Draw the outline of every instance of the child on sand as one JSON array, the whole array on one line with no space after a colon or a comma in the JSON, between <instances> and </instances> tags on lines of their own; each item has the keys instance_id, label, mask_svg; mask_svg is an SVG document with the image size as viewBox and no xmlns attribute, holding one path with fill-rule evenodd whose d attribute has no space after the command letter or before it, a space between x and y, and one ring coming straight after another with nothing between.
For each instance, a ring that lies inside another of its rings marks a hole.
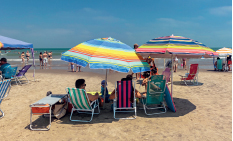
<instances>
[{"instance_id":1,"label":"child on sand","mask_svg":"<svg viewBox=\"0 0 233 141\"><path fill-rule=\"evenodd\" d=\"M74 63L70 63L72 73L73 71L74 73Z\"/></svg>"},{"instance_id":2,"label":"child on sand","mask_svg":"<svg viewBox=\"0 0 233 141\"><path fill-rule=\"evenodd\" d=\"M101 83L101 95L102 93L101 97L104 98L104 90L105 84L105 80L102 80ZM106 88L105 99L105 103L108 103L110 101L109 98L110 95L109 95L107 87L107 81L106 84Z\"/></svg>"}]
</instances>

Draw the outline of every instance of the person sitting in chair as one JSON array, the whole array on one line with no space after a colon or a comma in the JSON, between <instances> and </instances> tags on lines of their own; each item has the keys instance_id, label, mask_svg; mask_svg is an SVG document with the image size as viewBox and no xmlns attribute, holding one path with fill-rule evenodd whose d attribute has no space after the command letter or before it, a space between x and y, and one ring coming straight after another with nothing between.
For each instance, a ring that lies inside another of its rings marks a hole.
<instances>
[{"instance_id":1,"label":"person sitting in chair","mask_svg":"<svg viewBox=\"0 0 233 141\"><path fill-rule=\"evenodd\" d=\"M230 66L232 64L231 55L227 56L227 63L228 71L231 71Z\"/></svg>"},{"instance_id":2,"label":"person sitting in chair","mask_svg":"<svg viewBox=\"0 0 233 141\"><path fill-rule=\"evenodd\" d=\"M100 98L101 98L97 92L95 95L94 95L87 93L87 96L90 101L90 102L94 101L98 99L100 107L101 106L102 106L103 103L101 102ZM85 80L83 79L78 79L77 81L76 79L75 86L76 88L80 89L84 89L85 91L86 83L85 85Z\"/></svg>"},{"instance_id":3,"label":"person sitting in chair","mask_svg":"<svg viewBox=\"0 0 233 141\"><path fill-rule=\"evenodd\" d=\"M218 57L217 58L217 59L214 65L215 66L215 70L217 70L217 61L221 59ZM222 68L224 68L225 64L223 62L222 64Z\"/></svg>"},{"instance_id":4,"label":"person sitting in chair","mask_svg":"<svg viewBox=\"0 0 233 141\"><path fill-rule=\"evenodd\" d=\"M131 75L129 74L125 77L127 78L122 78L121 81L125 81L132 80L132 73ZM135 91L135 97L137 98L141 98L142 96L138 90L136 88ZM110 99L112 100L115 99L115 89L114 89L111 94L109 98ZM130 100L133 104L133 99L134 95L133 97L134 91L132 91L131 96L131 100ZM133 86L132 85L132 90L134 90Z\"/></svg>"},{"instance_id":5,"label":"person sitting in chair","mask_svg":"<svg viewBox=\"0 0 233 141\"><path fill-rule=\"evenodd\" d=\"M142 83L142 86L145 86L145 90L147 90L147 85L148 81L152 78L150 77L154 75L159 75L157 72L157 68L155 68L151 70L151 76L147 78L144 79Z\"/></svg>"},{"instance_id":6,"label":"person sitting in chair","mask_svg":"<svg viewBox=\"0 0 233 141\"><path fill-rule=\"evenodd\" d=\"M2 58L0 59L1 63L0 65L1 65L0 69L0 73L1 73L3 77L5 74L8 70L7 69L11 67L9 63L7 63L7 59L6 58Z\"/></svg>"}]
</instances>

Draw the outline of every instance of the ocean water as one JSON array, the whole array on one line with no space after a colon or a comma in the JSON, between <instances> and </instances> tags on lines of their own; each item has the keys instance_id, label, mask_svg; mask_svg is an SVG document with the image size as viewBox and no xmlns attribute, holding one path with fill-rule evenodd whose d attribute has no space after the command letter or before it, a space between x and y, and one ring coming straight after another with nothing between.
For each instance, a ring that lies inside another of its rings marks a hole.
<instances>
[{"instance_id":1,"label":"ocean water","mask_svg":"<svg viewBox=\"0 0 233 141\"><path fill-rule=\"evenodd\" d=\"M43 53L44 51L51 52L51 50L53 55L52 56L53 58L49 63L48 69L68 69L68 62L63 61L60 59L62 53L70 49L71 48L34 48L35 55L35 59L36 69L41 69L40 65L39 64L39 53L41 52ZM25 52L29 51L30 53L30 50L24 49L23 50L19 50L3 51L0 53L1 57L3 57L7 58L8 62L15 65L20 66L22 66L21 60L20 58L21 52ZM187 61L187 65L190 64L198 63L200 69L213 69L213 59L211 58L204 58L200 59L188 59ZM155 62L156 66L160 69L164 67L164 62L168 61L170 59L156 59L155 57ZM90 66L86 66L88 67L82 68L82 71L93 71L101 73L105 70L90 70L89 67ZM211 48L215 51L223 47L217 47L215 48ZM181 68L181 63L179 60L179 63L178 68ZM32 63L32 58L30 57L29 63Z\"/></svg>"}]
</instances>

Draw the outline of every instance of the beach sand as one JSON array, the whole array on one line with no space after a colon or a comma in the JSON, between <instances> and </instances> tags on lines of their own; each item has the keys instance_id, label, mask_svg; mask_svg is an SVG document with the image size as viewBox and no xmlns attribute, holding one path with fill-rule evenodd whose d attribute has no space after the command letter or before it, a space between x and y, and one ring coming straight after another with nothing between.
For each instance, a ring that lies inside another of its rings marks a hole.
<instances>
[{"instance_id":1,"label":"beach sand","mask_svg":"<svg viewBox=\"0 0 233 141\"><path fill-rule=\"evenodd\" d=\"M199 86L190 86L180 85L179 75L183 75L187 72L183 70L178 70L174 75L174 91L173 96L177 111L176 113L169 110L164 114L150 116L146 116L143 110L137 109L137 118L133 120L115 120L113 117L113 112L110 111L110 104L106 104L106 109L101 111L100 115L94 115L92 122L88 123L71 122L69 119L69 113L63 118L59 120L53 118L50 131L32 131L29 129L30 117L30 109L29 105L37 101L46 96L47 91L52 91L53 94L66 94L65 87L74 87L76 79L84 78L87 84L86 91L100 91L100 83L105 77L105 75L83 72L69 72L66 70L36 70L36 81L34 81L31 69L26 75L31 83L19 86L13 83L8 97L2 101L1 108L6 115L0 121L0 140L57 140L180 140L232 140L232 72L217 72L205 70L200 70L199 75ZM111 91L115 88L115 82L126 76L124 73L112 73L108 75L108 90ZM42 125L48 125L50 119L39 116L33 116L33 124ZM136 87L142 93L145 89L138 84ZM119 114L122 116L131 116L131 114ZM89 119L90 116L84 116L84 119ZM158 72L161 74L161 70Z\"/></svg>"}]
</instances>

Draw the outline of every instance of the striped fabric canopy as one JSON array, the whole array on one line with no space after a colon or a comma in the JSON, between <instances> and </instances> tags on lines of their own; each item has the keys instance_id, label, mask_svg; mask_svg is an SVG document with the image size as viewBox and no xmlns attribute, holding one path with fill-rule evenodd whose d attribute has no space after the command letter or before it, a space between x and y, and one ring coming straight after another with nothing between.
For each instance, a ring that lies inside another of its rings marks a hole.
<instances>
[{"instance_id":1,"label":"striped fabric canopy","mask_svg":"<svg viewBox=\"0 0 233 141\"><path fill-rule=\"evenodd\" d=\"M185 56L189 55L193 56L198 55L196 56L201 57L205 55L209 55L214 56L212 55L217 55L213 50L201 43L192 39L180 36L176 36L172 35L173 36L169 36L161 37L149 40L148 42L142 45L137 49L136 50L137 53L139 53L144 56L147 55L154 53L152 54L169 54L166 56L172 55L170 54L175 54L178 56Z\"/></svg>"},{"instance_id":2,"label":"striped fabric canopy","mask_svg":"<svg viewBox=\"0 0 233 141\"><path fill-rule=\"evenodd\" d=\"M89 67L92 69L110 69L121 72L125 72L126 73L130 71L131 68L134 73L140 72L149 71L149 66L145 60L138 54L136 54L135 50L131 47L113 38L109 37L110 38L101 38L90 40L89 40L78 45L63 53L61 59L65 61L70 62L86 67L89 62Z\"/></svg>"},{"instance_id":3,"label":"striped fabric canopy","mask_svg":"<svg viewBox=\"0 0 233 141\"><path fill-rule=\"evenodd\" d=\"M1 36L0 34L0 50L6 50L21 49L25 49L29 48L27 49L31 49L33 48L33 44L29 43L14 39L7 37Z\"/></svg>"},{"instance_id":4,"label":"striped fabric canopy","mask_svg":"<svg viewBox=\"0 0 233 141\"><path fill-rule=\"evenodd\" d=\"M232 49L224 47L216 51L219 55L219 56L223 56L232 55Z\"/></svg>"}]
</instances>

